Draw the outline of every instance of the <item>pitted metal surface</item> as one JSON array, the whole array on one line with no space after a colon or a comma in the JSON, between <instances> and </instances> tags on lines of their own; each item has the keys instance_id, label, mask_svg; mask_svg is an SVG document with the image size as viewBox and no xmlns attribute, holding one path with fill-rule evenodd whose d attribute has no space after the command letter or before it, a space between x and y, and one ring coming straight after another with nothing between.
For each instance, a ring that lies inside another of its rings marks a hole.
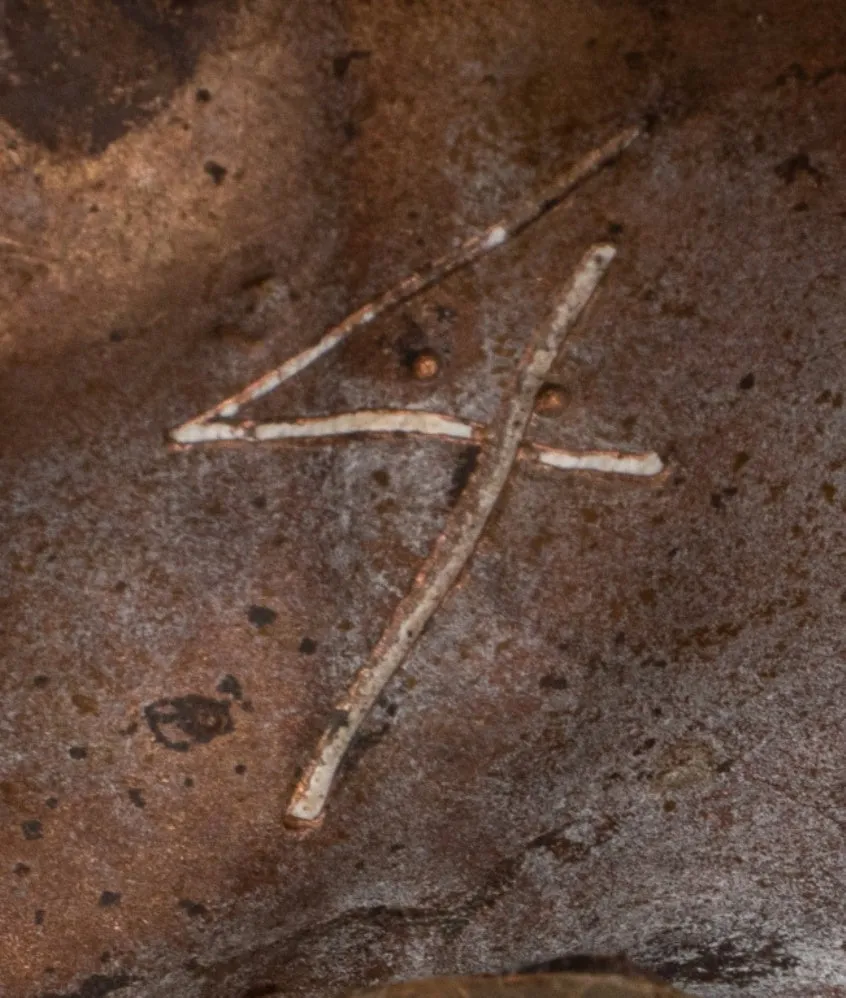
<instances>
[{"instance_id":1,"label":"pitted metal surface","mask_svg":"<svg viewBox=\"0 0 846 998\"><path fill-rule=\"evenodd\" d=\"M844 19L839 3L567 3L218 3L46 4L6 0L0 54L0 383L3 534L0 751L0 989L11 998L322 996L413 977L485 973L574 951L623 952L687 993L718 998L846 995L844 943L844 419ZM517 239L393 312L251 411L257 420L380 407L425 407L487 424L509 388L521 352L588 244L610 237L619 249L612 273L553 371L564 404L535 417L534 436L550 446L657 449L670 469L659 483L523 469L513 475L470 564L379 705L339 779L324 825L304 838L283 829L283 808L336 697L370 650L473 471L473 453L436 440L359 440L268 449L167 451L165 432L261 374L405 274L496 219L616 130L642 121L647 133L617 162ZM427 351L439 359L433 377L414 377L413 362ZM31 37L50 38L40 66Z\"/></svg>"}]
</instances>

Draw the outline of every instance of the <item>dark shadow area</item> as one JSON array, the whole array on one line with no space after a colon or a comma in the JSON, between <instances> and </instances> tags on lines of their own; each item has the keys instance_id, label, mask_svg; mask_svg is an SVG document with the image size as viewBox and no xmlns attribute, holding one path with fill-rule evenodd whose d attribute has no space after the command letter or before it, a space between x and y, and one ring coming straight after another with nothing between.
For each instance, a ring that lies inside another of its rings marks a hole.
<instances>
[{"instance_id":1,"label":"dark shadow area","mask_svg":"<svg viewBox=\"0 0 846 998\"><path fill-rule=\"evenodd\" d=\"M101 152L131 127L146 122L167 105L175 89L192 76L200 54L215 43L236 6L234 0L80 0L55 5L41 0L6 0L0 45L0 115L27 137L53 151L63 150L93 154Z\"/></svg>"}]
</instances>

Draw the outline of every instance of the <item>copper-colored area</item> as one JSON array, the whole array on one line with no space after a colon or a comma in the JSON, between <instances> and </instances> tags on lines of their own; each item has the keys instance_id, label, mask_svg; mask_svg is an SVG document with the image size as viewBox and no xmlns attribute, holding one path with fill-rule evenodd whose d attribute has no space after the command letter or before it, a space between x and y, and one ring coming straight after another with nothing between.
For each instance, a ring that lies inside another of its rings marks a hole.
<instances>
[{"instance_id":1,"label":"copper-colored area","mask_svg":"<svg viewBox=\"0 0 846 998\"><path fill-rule=\"evenodd\" d=\"M683 994L667 985L636 974L604 973L555 973L549 974L432 978L351 992L350 998L684 998Z\"/></svg>"},{"instance_id":2,"label":"copper-colored area","mask_svg":"<svg viewBox=\"0 0 846 998\"><path fill-rule=\"evenodd\" d=\"M440 370L440 362L436 352L429 350L422 350L413 359L411 366L412 375L419 380L429 380L437 376Z\"/></svg>"},{"instance_id":3,"label":"copper-colored area","mask_svg":"<svg viewBox=\"0 0 846 998\"><path fill-rule=\"evenodd\" d=\"M0 6L0 979L4 998L332 998L352 988L429 976L497 972L575 951L618 952L700 998L842 998L846 993L844 586L846 171L846 23L841 0L535 0L387 3L256 0L5 0ZM368 324L297 378L237 416L261 425L384 409L453 414L472 427L488 427L553 296L592 242L616 244L614 270L548 377L571 394L561 418L533 418L526 439L536 448L656 451L669 469L654 481L519 462L468 566L354 743L322 827L299 839L280 826L287 795L358 663L365 660L482 460L477 441L418 435L169 452L166 433L298 354L361 305L500 219L613 134L644 126L625 154L504 245ZM443 361L433 380L409 377L409 358L428 348Z\"/></svg>"}]
</instances>

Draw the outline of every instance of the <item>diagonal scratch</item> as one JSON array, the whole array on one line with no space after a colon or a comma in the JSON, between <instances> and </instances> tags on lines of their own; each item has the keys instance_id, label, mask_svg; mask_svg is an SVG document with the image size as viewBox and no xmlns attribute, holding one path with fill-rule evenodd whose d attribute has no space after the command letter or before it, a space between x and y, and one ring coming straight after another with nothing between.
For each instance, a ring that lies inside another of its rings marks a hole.
<instances>
[{"instance_id":1,"label":"diagonal scratch","mask_svg":"<svg viewBox=\"0 0 846 998\"><path fill-rule=\"evenodd\" d=\"M556 206L577 186L617 158L640 134L640 128L633 126L622 131L592 151L554 180L541 194L524 198L509 216L462 242L458 247L436 259L369 302L363 305L330 329L314 344L265 374L237 393L171 431L171 439L177 443L195 443L191 438L192 427L221 417L230 418L236 416L243 406L267 394L296 375L346 340L354 331L371 322L381 313L410 299L454 272L499 247Z\"/></svg>"},{"instance_id":2,"label":"diagonal scratch","mask_svg":"<svg viewBox=\"0 0 846 998\"><path fill-rule=\"evenodd\" d=\"M359 669L346 695L337 704L332 716L344 722L331 724L319 742L315 754L295 788L285 818L294 828L312 824L319 820L339 766L359 728L385 686L410 651L428 620L432 617L469 560L509 476L534 408L535 400L565 338L588 303L614 257L613 245L593 246L582 259L551 318L536 331L519 367L516 387L486 432L486 442L478 468L409 590L397 606L369 660Z\"/></svg>"}]
</instances>

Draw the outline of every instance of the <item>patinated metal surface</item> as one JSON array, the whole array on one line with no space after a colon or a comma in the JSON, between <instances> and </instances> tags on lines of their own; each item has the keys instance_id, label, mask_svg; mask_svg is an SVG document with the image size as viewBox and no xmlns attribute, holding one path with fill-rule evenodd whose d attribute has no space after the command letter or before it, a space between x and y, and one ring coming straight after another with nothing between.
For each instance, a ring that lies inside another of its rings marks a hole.
<instances>
[{"instance_id":1,"label":"patinated metal surface","mask_svg":"<svg viewBox=\"0 0 846 998\"><path fill-rule=\"evenodd\" d=\"M846 24L840 2L681 3L555 0L314 4L312 0L184 3L5 0L0 58L0 495L3 529L0 754L0 983L5 995L104 998L319 996L418 976L494 972L573 951L622 952L695 996L791 998L846 995L844 592L844 305ZM472 561L384 698L338 783L324 826L303 838L282 829L284 803L337 695L374 642L465 484L475 456L436 441L355 441L318 447L168 453L164 433L257 376L397 279L484 226L619 128L645 121L646 137L531 232L370 326L361 338L254 408L257 420L371 407L428 407L487 424L512 381L515 361L587 245L611 237L619 250L613 273L554 371L560 399L531 430L540 443L658 449L672 470L659 484L528 471L513 477ZM434 377L415 377L414 359L426 351L439 359Z\"/></svg>"},{"instance_id":2,"label":"patinated metal surface","mask_svg":"<svg viewBox=\"0 0 846 998\"><path fill-rule=\"evenodd\" d=\"M571 973L505 976L451 977L430 979L356 991L349 998L685 998L680 992L666 985L638 976L604 973L572 974Z\"/></svg>"}]
</instances>

